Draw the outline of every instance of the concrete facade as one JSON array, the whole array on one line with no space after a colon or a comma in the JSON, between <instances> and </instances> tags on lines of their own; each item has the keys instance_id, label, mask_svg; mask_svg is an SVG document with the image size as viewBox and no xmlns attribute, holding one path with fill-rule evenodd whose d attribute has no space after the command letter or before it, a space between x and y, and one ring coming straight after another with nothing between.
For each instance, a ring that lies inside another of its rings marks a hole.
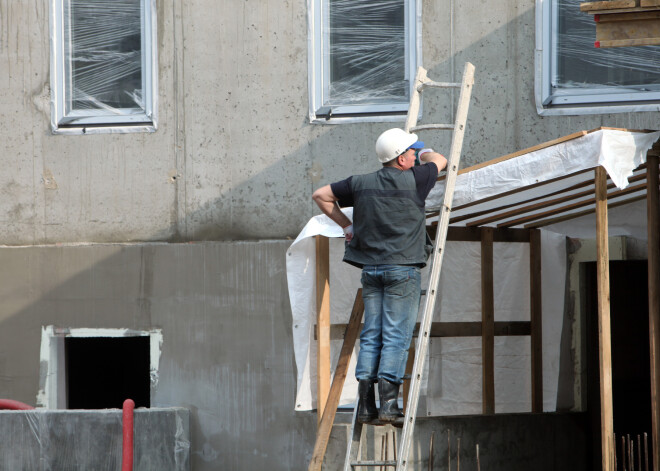
<instances>
[{"instance_id":1,"label":"concrete facade","mask_svg":"<svg viewBox=\"0 0 660 471\"><path fill-rule=\"evenodd\" d=\"M310 196L317 187L351 174L372 171L377 165L372 147L379 132L400 123L363 123L347 125L313 125L308 122L307 4L305 0L238 0L222 2L207 0L157 0L159 126L155 133L72 135L52 135L50 124L49 0L0 0L0 202L0 396L35 404L39 384L41 327L162 329L163 341L158 380L152 392L152 407L184 407L190 410L191 466L194 471L242 469L305 469L312 450L317 416L293 411L296 381L284 257L291 240L317 211ZM476 65L476 79L461 164L467 166L584 129L599 127L658 128L658 113L633 113L571 117L538 117L534 102L534 56L535 12L533 2L518 0L460 2L456 0L422 0L423 63L433 80L459 81L465 60ZM429 95L424 102L424 122L451 122L449 98ZM443 153L448 151L449 135L425 133L421 137Z\"/></svg>"},{"instance_id":2,"label":"concrete facade","mask_svg":"<svg viewBox=\"0 0 660 471\"><path fill-rule=\"evenodd\" d=\"M0 187L0 243L13 245L72 242L112 242L282 238L295 236L308 218L317 212L309 196L315 188L353 173L371 171L376 165L373 149L374 138L393 123L370 123L332 126L314 125L308 123L307 8L305 0L251 0L224 2L221 9L212 0L157 1L159 128L154 134L52 135L50 128L49 85L49 0L14 2L0 2L0 137L2 141ZM658 127L658 113L633 113L576 117L538 117L534 102L534 63L535 11L533 1L501 0L483 16L484 3L449 0L422 0L423 64L435 80L459 80L465 60L476 65L476 80L464 148L463 165L474 164L580 130L602 126L639 128ZM447 98L427 94L424 104L424 122L451 122ZM449 133L423 134L423 138L439 150L448 152Z\"/></svg>"}]
</instances>

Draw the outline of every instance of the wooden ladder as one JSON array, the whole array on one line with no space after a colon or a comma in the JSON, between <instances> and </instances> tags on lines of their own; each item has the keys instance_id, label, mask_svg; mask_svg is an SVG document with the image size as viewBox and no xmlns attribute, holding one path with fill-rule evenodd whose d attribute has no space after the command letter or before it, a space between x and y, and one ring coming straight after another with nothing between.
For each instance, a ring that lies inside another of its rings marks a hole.
<instances>
[{"instance_id":1,"label":"wooden ladder","mask_svg":"<svg viewBox=\"0 0 660 471\"><path fill-rule=\"evenodd\" d=\"M443 201L440 211L431 266L429 285L426 291L425 303L417 341L404 421L396 460L378 460L359 461L363 424L357 423L357 398L356 400L343 471L350 471L355 468L376 467L396 467L396 471L406 471L409 451L415 426L423 370L427 352L433 315L449 223L449 219L465 130L469 105L474 78L474 66L468 62L464 68L462 82L456 83L434 82L427 77L427 71L420 67L417 72L404 129L409 132L432 129L453 131L451 147L448 160ZM358 335L364 309L360 290L358 290L350 320L347 326L343 344L326 405L319 426L315 445L308 471L320 471L327 446L354 345ZM434 124L416 125L422 91L426 88L460 88L454 124Z\"/></svg>"}]
</instances>

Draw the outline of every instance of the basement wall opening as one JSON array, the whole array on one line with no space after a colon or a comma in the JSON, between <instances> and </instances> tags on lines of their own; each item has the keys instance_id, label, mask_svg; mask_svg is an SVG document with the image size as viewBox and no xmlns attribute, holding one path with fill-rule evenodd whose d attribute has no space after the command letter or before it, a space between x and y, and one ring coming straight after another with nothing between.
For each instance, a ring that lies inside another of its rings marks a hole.
<instances>
[{"instance_id":1,"label":"basement wall opening","mask_svg":"<svg viewBox=\"0 0 660 471\"><path fill-rule=\"evenodd\" d=\"M52 409L91 409L122 408L123 401L128 398L133 399L137 407L150 407L157 382L162 336L161 330L141 331L126 329L107 329L63 328L48 326L42 328L40 362L40 387L37 397L37 406Z\"/></svg>"},{"instance_id":2,"label":"basement wall opening","mask_svg":"<svg viewBox=\"0 0 660 471\"><path fill-rule=\"evenodd\" d=\"M92 409L121 408L125 398L133 399L136 407L150 407L150 353L149 336L136 336L132 337L65 337L67 409Z\"/></svg>"}]
</instances>

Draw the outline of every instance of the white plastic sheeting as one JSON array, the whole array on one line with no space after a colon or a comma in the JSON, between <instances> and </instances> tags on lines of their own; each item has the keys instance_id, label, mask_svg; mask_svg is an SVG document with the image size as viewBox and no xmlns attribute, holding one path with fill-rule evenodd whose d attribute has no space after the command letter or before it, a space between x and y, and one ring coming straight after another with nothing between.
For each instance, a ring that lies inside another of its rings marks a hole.
<instances>
[{"instance_id":1,"label":"white plastic sheeting","mask_svg":"<svg viewBox=\"0 0 660 471\"><path fill-rule=\"evenodd\" d=\"M612 130L600 130L578 138L460 175L456 183L454 207L514 189L602 165L619 188L625 187L633 169L644 161L646 152L660 136L660 132L636 133ZM331 320L332 324L347 323L359 282L360 270L341 262L343 254L343 230L322 214L311 219L289 249L287 255L287 274L293 317L293 336L298 375L296 410L308 410L316 407L316 345L313 334L315 319L315 241L312 236L319 234L332 238L330 246L330 286ZM481 338L459 338L455 339L431 339L428 384L421 394L426 394L426 415L472 414L481 412ZM542 233L544 411L554 411L556 406L560 338L564 306L565 258L564 235L591 237L595 236L595 223L591 217L585 217L551 226ZM480 247L478 243L449 242L445 253L440 284L440 298L434 314L434 321L479 321L481 317L480 296ZM529 249L527 243L494 243L495 296L495 320L500 321L529 320ZM529 337L495 337L495 383L496 412L522 412L531 410L531 371ZM641 229L629 231L631 226L645 229L644 205L629 205L610 211L610 235L627 235L644 236ZM340 405L351 404L355 400L357 388L354 372L356 355L354 351ZM518 199L548 194L550 184L516 194ZM437 205L442 197L443 186L438 183L427 199L427 207ZM560 187L566 187L575 181L593 178L592 171L551 184ZM331 344L333 365L335 365L342 341L334 340ZM464 211L482 210L493 202L469 208ZM428 281L428 267L423 272L423 285ZM350 208L344 211L351 218L352 212Z\"/></svg>"}]
</instances>

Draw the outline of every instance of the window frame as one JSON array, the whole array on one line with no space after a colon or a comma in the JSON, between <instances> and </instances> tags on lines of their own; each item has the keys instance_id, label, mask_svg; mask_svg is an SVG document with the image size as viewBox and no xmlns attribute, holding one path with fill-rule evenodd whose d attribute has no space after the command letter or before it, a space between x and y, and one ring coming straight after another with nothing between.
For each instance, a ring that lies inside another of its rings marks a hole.
<instances>
[{"instance_id":1,"label":"window frame","mask_svg":"<svg viewBox=\"0 0 660 471\"><path fill-rule=\"evenodd\" d=\"M332 124L358 122L384 122L401 121L407 114L409 103L398 103L366 105L362 104L330 106L324 106L324 97L328 95L329 83L329 55L323 53L325 44L329 43L329 29L324 26L328 24L328 15L327 0L307 0L308 12L308 56L309 118L311 123L324 124ZM409 93L412 93L412 88L417 68L422 62L421 35L421 0L404 0L406 39L405 43L406 67L405 75L410 85Z\"/></svg>"},{"instance_id":2,"label":"window frame","mask_svg":"<svg viewBox=\"0 0 660 471\"><path fill-rule=\"evenodd\" d=\"M633 112L660 111L660 104L649 101L660 102L660 92L607 93L607 87L588 89L552 92L552 79L557 69L557 39L558 9L557 0L536 0L535 77L535 98L537 113L542 116L561 115L582 115Z\"/></svg>"},{"instance_id":3,"label":"window frame","mask_svg":"<svg viewBox=\"0 0 660 471\"><path fill-rule=\"evenodd\" d=\"M71 97L67 96L66 87L67 74L65 72L70 63L65 56L65 23L64 6L72 0L52 0L50 5L51 55L50 61L51 75L51 126L54 134L82 134L116 132L154 132L157 128L157 80L158 74L157 59L156 0L140 0L141 13L142 87L144 91L144 112L130 112L131 108L121 108L128 113L119 115L111 110L66 110L70 107Z\"/></svg>"}]
</instances>

